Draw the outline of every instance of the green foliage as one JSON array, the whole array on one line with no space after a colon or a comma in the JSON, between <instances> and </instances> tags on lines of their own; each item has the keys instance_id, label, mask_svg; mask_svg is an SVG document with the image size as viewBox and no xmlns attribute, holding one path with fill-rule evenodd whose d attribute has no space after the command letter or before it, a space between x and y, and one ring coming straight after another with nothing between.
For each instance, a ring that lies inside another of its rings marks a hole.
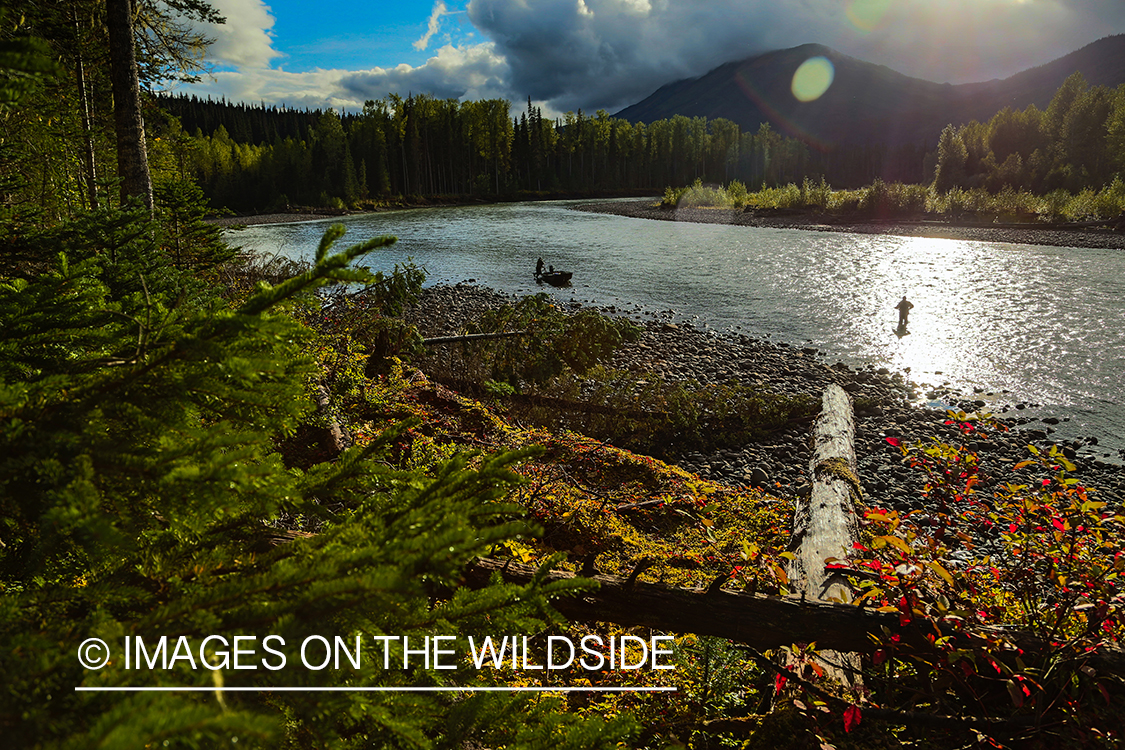
<instances>
[{"instance_id":1,"label":"green foliage","mask_svg":"<svg viewBox=\"0 0 1125 750\"><path fill-rule=\"evenodd\" d=\"M697 179L679 198L677 206L688 207L732 208L734 204L733 198L723 187L704 186L701 179Z\"/></svg>"},{"instance_id":2,"label":"green foliage","mask_svg":"<svg viewBox=\"0 0 1125 750\"><path fill-rule=\"evenodd\" d=\"M236 251L220 239L220 227L206 223L204 218L208 211L202 189L193 183L178 179L165 178L154 181L154 203L158 221L157 225L162 231L159 238L160 250L169 256L173 264L179 267L199 266L210 267L232 259Z\"/></svg>"},{"instance_id":3,"label":"green foliage","mask_svg":"<svg viewBox=\"0 0 1125 750\"><path fill-rule=\"evenodd\" d=\"M726 192L731 204L735 207L744 207L748 200L749 195L746 187L744 183L738 180L734 180L726 186Z\"/></svg>"},{"instance_id":4,"label":"green foliage","mask_svg":"<svg viewBox=\"0 0 1125 750\"><path fill-rule=\"evenodd\" d=\"M821 210L829 208L831 200L832 191L826 180L822 176L818 183L814 184L806 177L803 181L801 187L801 200L802 204L808 207Z\"/></svg>"},{"instance_id":5,"label":"green foliage","mask_svg":"<svg viewBox=\"0 0 1125 750\"><path fill-rule=\"evenodd\" d=\"M966 163L969 156L959 130L948 124L941 134L938 146L938 160L934 183L935 190L944 193L955 187L964 187L966 179Z\"/></svg>"},{"instance_id":6,"label":"green foliage","mask_svg":"<svg viewBox=\"0 0 1125 750\"><path fill-rule=\"evenodd\" d=\"M481 384L487 380L506 382L518 392L541 387L568 369L581 374L603 361L621 344L638 338L641 332L629 320L610 318L589 309L566 315L554 305L549 295L539 294L522 298L518 302L487 312L467 333L494 332L524 332L520 335L489 342L472 342L465 345L472 347L472 358L467 358L463 371L446 376L464 383Z\"/></svg>"},{"instance_id":7,"label":"green foliage","mask_svg":"<svg viewBox=\"0 0 1125 750\"><path fill-rule=\"evenodd\" d=\"M935 442L908 445L892 438L910 464L926 476L927 510L902 515L878 508L867 511L867 537L847 565L865 574L853 580L863 604L898 613L902 621L929 635L913 639L889 634L878 643L869 666L873 674L867 685L882 685L880 704L912 711L924 705L951 715L975 717L976 738L1007 742L1035 741L1049 747L1086 743L1092 746L1115 746L1125 726L1114 704L1122 694L1121 676L1090 664L1089 655L1118 646L1125 631L1120 605L1123 596L1121 538L1123 518L1072 473L1077 469L1055 445L1045 451L1029 445L1030 458L1013 466L1010 480L998 482L990 494L979 491L984 477L977 454L963 445ZM951 422L959 425L967 441L985 441L993 425L951 413ZM964 726L947 725L944 742L970 738Z\"/></svg>"},{"instance_id":8,"label":"green foliage","mask_svg":"<svg viewBox=\"0 0 1125 750\"><path fill-rule=\"evenodd\" d=\"M943 192L934 186L886 183L878 178L868 187L852 190L832 190L823 179L816 185L806 178L800 186L792 183L777 187L766 187L735 200L728 193L715 198L710 205L739 206L761 210L804 210L853 218L902 219L913 220L924 216L991 223L1076 222L1116 219L1125 209L1125 188L1120 177L1115 177L1109 184L1098 190L1087 188L1074 193L1059 189L1042 196L1025 189L1017 189L1003 179L988 183L997 189L993 193L987 186L953 187ZM666 188L664 205L674 205L695 188ZM1018 154L1011 154L996 174L1016 169L1021 161ZM703 188L701 194L707 191L722 192L722 188ZM987 165L991 157L986 157L981 163Z\"/></svg>"},{"instance_id":9,"label":"green foliage","mask_svg":"<svg viewBox=\"0 0 1125 750\"><path fill-rule=\"evenodd\" d=\"M52 58L49 47L43 39L31 36L13 36L6 38L0 38L0 111L16 106L47 78L60 72L60 68ZM9 32L8 28L12 21L8 9L0 10L0 27L6 37ZM23 24L23 18L16 26L18 30Z\"/></svg>"},{"instance_id":10,"label":"green foliage","mask_svg":"<svg viewBox=\"0 0 1125 750\"><path fill-rule=\"evenodd\" d=\"M596 367L584 377L566 376L553 382L549 392L563 402L549 402L527 413L527 417L541 424L568 428L637 452L662 458L676 457L692 451L709 451L740 446L759 440L794 421L810 417L819 405L807 397L771 394L733 382L720 385L705 385L690 381L668 381L653 373L639 374Z\"/></svg>"},{"instance_id":11,"label":"green foliage","mask_svg":"<svg viewBox=\"0 0 1125 750\"><path fill-rule=\"evenodd\" d=\"M337 746L535 745L548 735L559 746L610 746L632 733L628 719L587 721L556 712L554 703L485 693L453 700L439 693L270 693L270 687L390 687L489 684L473 670L382 669L367 660L362 670L301 670L294 648L309 636L371 637L533 632L552 614L544 602L574 585L494 585L478 591L456 588L465 562L530 529L517 508L500 500L517 479L509 468L528 452L486 457L456 456L424 473L396 471L380 459L398 430L303 471L285 466L274 441L298 429L311 407L304 383L319 372L306 350L313 337L282 309L303 294L329 283L364 282L371 274L347 267L353 260L390 242L382 237L331 253L343 229L330 229L308 271L272 286L265 283L235 307L200 293L186 295L176 272L158 259L144 266L139 236L147 233L142 219L117 222L102 246L61 253L43 271L0 283L0 519L0 650L6 655L1 721L8 744L24 747L212 746L237 741L250 747ZM288 646L288 665L278 671L193 668L182 658L167 669L124 669L121 651L125 637L187 639L195 649L207 635L258 637L255 664L266 634L280 635ZM79 644L89 637L104 638L115 658L100 671L83 669L75 657ZM84 693L74 687L183 686L214 688L204 693ZM266 692L229 692L237 686L257 686ZM58 234L84 238L81 227Z\"/></svg>"}]
</instances>

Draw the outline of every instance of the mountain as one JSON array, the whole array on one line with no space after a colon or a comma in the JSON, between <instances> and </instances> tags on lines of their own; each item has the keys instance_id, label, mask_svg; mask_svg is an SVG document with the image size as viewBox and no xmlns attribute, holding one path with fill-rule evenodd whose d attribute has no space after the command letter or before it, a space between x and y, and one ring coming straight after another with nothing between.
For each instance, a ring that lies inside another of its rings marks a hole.
<instances>
[{"instance_id":1,"label":"mountain","mask_svg":"<svg viewBox=\"0 0 1125 750\"><path fill-rule=\"evenodd\" d=\"M1006 105L1018 110L1034 104L1043 110L1066 77L1079 70L1090 85L1116 86L1125 82L1125 34L1101 39L1052 62L1003 79L961 85L941 84L907 76L886 67L859 60L818 44L808 44L725 64L700 77L667 84L645 99L614 115L632 122L650 122L676 116L726 118L739 124L744 131L755 131L767 121L776 130L826 148L840 144L935 144L944 125L988 120ZM830 61L835 72L831 84L821 97L805 102L799 101L790 90L794 75L800 65L819 56Z\"/></svg>"}]
</instances>

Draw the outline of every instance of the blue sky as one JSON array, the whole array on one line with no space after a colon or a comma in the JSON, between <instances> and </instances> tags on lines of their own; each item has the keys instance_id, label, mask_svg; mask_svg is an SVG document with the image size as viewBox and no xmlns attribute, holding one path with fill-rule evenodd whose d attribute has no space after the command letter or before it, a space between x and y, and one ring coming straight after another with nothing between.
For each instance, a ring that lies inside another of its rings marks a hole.
<instances>
[{"instance_id":1,"label":"blue sky","mask_svg":"<svg viewBox=\"0 0 1125 750\"><path fill-rule=\"evenodd\" d=\"M312 108L359 108L368 99L424 93L441 98L505 98L517 107L529 97L550 116L576 110L617 112L671 81L701 75L722 63L813 41L928 81L960 83L1004 77L1061 56L1107 35L1125 33L1125 3L1121 0L388 0L210 0L228 22L209 31L216 40L209 52L212 75L186 89L201 96Z\"/></svg>"},{"instance_id":2,"label":"blue sky","mask_svg":"<svg viewBox=\"0 0 1125 750\"><path fill-rule=\"evenodd\" d=\"M272 30L275 49L284 55L281 61L285 67L295 71L328 68L355 70L401 65L421 66L432 56L434 49L446 43L469 44L480 40L468 23L463 9L457 10L453 1L445 4L453 12L438 18L439 31L430 36L426 34L434 8L432 0L399 0L395 2L355 2L351 0L321 0L311 3L306 0L274 0L268 3L275 21Z\"/></svg>"}]
</instances>

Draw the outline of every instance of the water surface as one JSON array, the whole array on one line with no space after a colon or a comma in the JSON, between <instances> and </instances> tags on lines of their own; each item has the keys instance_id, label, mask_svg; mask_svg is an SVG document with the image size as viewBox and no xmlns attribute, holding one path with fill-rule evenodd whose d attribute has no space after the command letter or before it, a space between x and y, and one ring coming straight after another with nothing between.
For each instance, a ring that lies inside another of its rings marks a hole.
<instances>
[{"instance_id":1,"label":"water surface","mask_svg":"<svg viewBox=\"0 0 1125 750\"><path fill-rule=\"evenodd\" d=\"M910 369L909 378L920 384L998 393L1000 403L1032 402L1043 406L1027 413L1070 417L1070 422L1059 427L1058 438L1096 436L1107 449L1125 448L1125 409L1119 401L1125 379L1125 254L1120 251L656 221L576 211L568 201L407 210L343 218L346 244L386 233L398 237L396 245L369 257L367 264L384 271L410 259L426 269L429 284L474 280L500 291L522 294L546 292L561 300L614 306L639 314L673 310L679 320L823 350L830 360ZM339 219L294 224L253 226L232 234L232 241L254 251L310 259L325 227ZM532 274L538 256L554 267L575 272L572 289L555 289L535 284ZM896 304L905 293L913 303L908 336L895 336Z\"/></svg>"}]
</instances>

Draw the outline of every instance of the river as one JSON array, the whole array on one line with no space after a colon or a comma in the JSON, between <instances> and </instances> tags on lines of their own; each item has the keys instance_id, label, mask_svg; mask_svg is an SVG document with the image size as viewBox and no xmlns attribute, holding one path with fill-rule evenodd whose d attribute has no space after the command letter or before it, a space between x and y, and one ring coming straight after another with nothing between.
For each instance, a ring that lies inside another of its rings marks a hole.
<instances>
[{"instance_id":1,"label":"river","mask_svg":"<svg viewBox=\"0 0 1125 750\"><path fill-rule=\"evenodd\" d=\"M926 392L945 385L995 404L1035 404L1020 415L1067 417L1056 438L1097 437L1105 453L1125 449L1125 328L1125 255L1122 251L657 221L577 211L566 201L405 210L290 224L257 225L229 233L230 241L259 253L311 259L324 228L338 221L349 227L341 245L388 233L399 238L394 246L369 257L368 266L385 271L409 259L426 270L428 284L474 281L500 291L519 294L545 292L563 301L610 306L638 316L672 310L676 320L822 350L830 361L877 365L903 371ZM531 276L538 256L554 267L574 272L573 287L560 289L537 285ZM913 303L908 336L895 335L896 303L905 294Z\"/></svg>"}]
</instances>

